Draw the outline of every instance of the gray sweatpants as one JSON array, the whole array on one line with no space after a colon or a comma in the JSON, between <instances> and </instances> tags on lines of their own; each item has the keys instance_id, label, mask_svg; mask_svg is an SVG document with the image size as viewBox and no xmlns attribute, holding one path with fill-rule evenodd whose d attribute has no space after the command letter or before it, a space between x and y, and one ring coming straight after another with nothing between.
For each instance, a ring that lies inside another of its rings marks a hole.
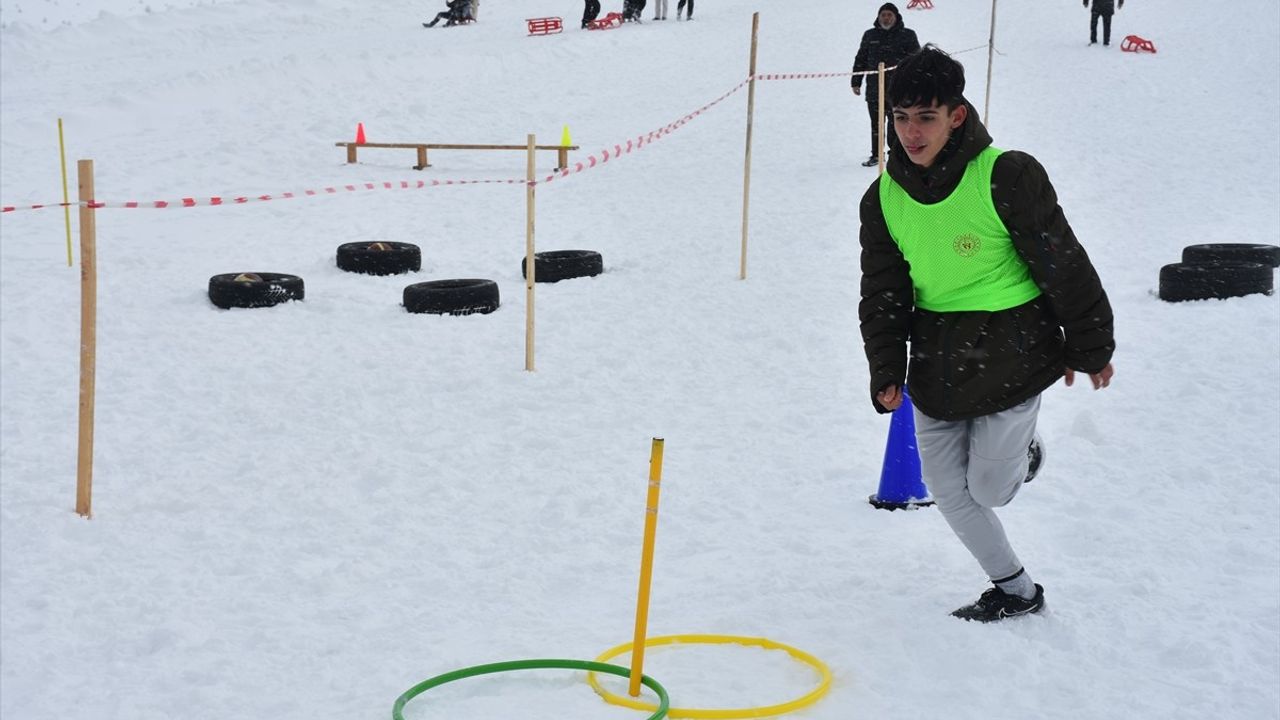
<instances>
[{"instance_id":1,"label":"gray sweatpants","mask_svg":"<svg viewBox=\"0 0 1280 720\"><path fill-rule=\"evenodd\" d=\"M1038 395L1019 405L1004 411L964 421L943 421L931 418L915 409L914 415L918 447L921 459L923 480L950 526L992 580L1007 578L1017 573L1023 566L1014 552L993 509L1008 504L1021 488L1028 469L1028 447L1035 432L1040 399Z\"/></svg>"}]
</instances>

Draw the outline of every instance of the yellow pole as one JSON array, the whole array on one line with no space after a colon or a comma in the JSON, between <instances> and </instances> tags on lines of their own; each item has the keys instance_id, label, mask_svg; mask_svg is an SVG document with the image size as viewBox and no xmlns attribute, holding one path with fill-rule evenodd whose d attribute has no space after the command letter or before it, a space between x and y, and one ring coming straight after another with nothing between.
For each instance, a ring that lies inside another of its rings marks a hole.
<instances>
[{"instance_id":1,"label":"yellow pole","mask_svg":"<svg viewBox=\"0 0 1280 720\"><path fill-rule=\"evenodd\" d=\"M525 273L526 277L526 326L525 371L534 372L534 327L535 315L534 311L536 271L534 238L535 228L535 192L534 177L536 168L535 163L535 154L536 138L534 134L527 134L527 167L526 200L527 205Z\"/></svg>"},{"instance_id":2,"label":"yellow pole","mask_svg":"<svg viewBox=\"0 0 1280 720\"><path fill-rule=\"evenodd\" d=\"M883 174L885 165L885 151L887 143L887 132L884 118L885 114L885 93L886 89L885 64L881 61L878 65L878 111L877 120L879 131L875 134L879 139L879 146L877 151L878 159L878 172Z\"/></svg>"},{"instance_id":3,"label":"yellow pole","mask_svg":"<svg viewBox=\"0 0 1280 720\"><path fill-rule=\"evenodd\" d=\"M990 128L990 114L989 114L991 91L991 84L993 60L994 48L994 35L996 23L996 12L997 0L992 0L990 31L988 46L988 61L987 76L986 97L984 106L983 123L985 127Z\"/></svg>"},{"instance_id":4,"label":"yellow pole","mask_svg":"<svg viewBox=\"0 0 1280 720\"><path fill-rule=\"evenodd\" d=\"M753 12L752 33L750 50L746 141L744 166L743 204L742 234L740 260L740 279L745 280L747 269L747 252L749 213L751 161L754 104L759 22L759 12Z\"/></svg>"},{"instance_id":5,"label":"yellow pole","mask_svg":"<svg viewBox=\"0 0 1280 720\"><path fill-rule=\"evenodd\" d=\"M66 232L67 263L69 267L73 266L72 236L69 212L69 197L63 126L62 118L58 118L57 122L60 153L60 160L62 179L64 210L64 216Z\"/></svg>"},{"instance_id":6,"label":"yellow pole","mask_svg":"<svg viewBox=\"0 0 1280 720\"><path fill-rule=\"evenodd\" d=\"M93 160L79 160L78 164L79 210L81 250L81 319L78 456L77 475L76 512L86 518L91 517L95 395L96 345L96 210L88 205L95 200Z\"/></svg>"},{"instance_id":7,"label":"yellow pole","mask_svg":"<svg viewBox=\"0 0 1280 720\"><path fill-rule=\"evenodd\" d=\"M664 442L662 438L654 438L652 442L649 483L646 506L646 516L633 646L629 692L632 697L639 697L647 629L647 620L659 499Z\"/></svg>"}]
</instances>

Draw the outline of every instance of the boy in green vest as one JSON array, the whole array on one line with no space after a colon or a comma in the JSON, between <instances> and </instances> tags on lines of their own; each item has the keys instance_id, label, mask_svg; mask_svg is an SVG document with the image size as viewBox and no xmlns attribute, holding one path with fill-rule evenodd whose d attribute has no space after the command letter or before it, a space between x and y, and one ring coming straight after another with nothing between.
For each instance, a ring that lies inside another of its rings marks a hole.
<instances>
[{"instance_id":1,"label":"boy in green vest","mask_svg":"<svg viewBox=\"0 0 1280 720\"><path fill-rule=\"evenodd\" d=\"M1087 374L1095 390L1107 387L1112 377L1113 315L1097 273L1069 226L1043 167L1029 154L995 149L973 106L963 97L963 66L930 44L899 64L887 94L899 143L891 149L886 173L873 183L860 203L861 280L860 325L869 364L872 406L882 414L900 408L909 384L924 479L946 520L995 585L976 601L951 613L959 618L987 622L1041 611L1044 606L1044 588L1032 581L1011 546L993 509L1006 505L1037 471L1043 452L1035 432L1041 392L1063 377L1070 387L1077 371Z\"/></svg>"}]
</instances>

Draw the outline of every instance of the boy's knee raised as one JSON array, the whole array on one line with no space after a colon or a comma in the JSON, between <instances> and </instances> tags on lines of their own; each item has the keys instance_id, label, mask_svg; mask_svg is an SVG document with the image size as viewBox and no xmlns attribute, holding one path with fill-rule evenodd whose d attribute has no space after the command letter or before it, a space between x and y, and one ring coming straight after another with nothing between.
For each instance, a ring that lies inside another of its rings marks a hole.
<instances>
[{"instance_id":1,"label":"boy's knee raised","mask_svg":"<svg viewBox=\"0 0 1280 720\"><path fill-rule=\"evenodd\" d=\"M1006 505L1014 498L1022 486L1027 468L1027 461L1025 456L1002 460L994 460L971 456L968 471L968 489L975 502L985 507L996 508Z\"/></svg>"}]
</instances>

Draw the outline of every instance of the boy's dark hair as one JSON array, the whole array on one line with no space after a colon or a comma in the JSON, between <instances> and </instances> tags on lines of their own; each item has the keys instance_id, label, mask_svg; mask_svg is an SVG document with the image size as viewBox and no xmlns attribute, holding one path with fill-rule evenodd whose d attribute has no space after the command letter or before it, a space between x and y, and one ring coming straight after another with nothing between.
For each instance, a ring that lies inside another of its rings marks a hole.
<instances>
[{"instance_id":1,"label":"boy's dark hair","mask_svg":"<svg viewBox=\"0 0 1280 720\"><path fill-rule=\"evenodd\" d=\"M891 108L899 107L930 106L936 101L951 110L965 103L963 95L965 82L963 66L944 51L931 43L898 64L897 69L893 71L888 90L888 100Z\"/></svg>"}]
</instances>

